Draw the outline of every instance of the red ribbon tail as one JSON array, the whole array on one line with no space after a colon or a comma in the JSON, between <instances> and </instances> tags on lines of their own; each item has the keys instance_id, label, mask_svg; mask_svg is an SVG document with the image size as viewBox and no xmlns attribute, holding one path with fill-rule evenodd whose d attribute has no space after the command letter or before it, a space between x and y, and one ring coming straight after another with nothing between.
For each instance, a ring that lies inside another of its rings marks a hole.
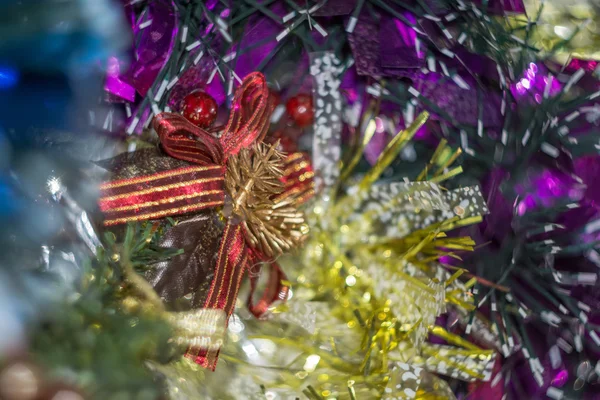
<instances>
[{"instance_id":1,"label":"red ribbon tail","mask_svg":"<svg viewBox=\"0 0 600 400\"><path fill-rule=\"evenodd\" d=\"M269 263L270 270L269 273L269 277L260 299L254 304L254 295L258 285L260 273L252 274L250 277L250 291L247 303L248 308L256 318L260 318L264 316L272 305L277 302L285 302L289 293L289 286L285 285L284 282L287 278L285 274L276 262Z\"/></svg>"},{"instance_id":2,"label":"red ribbon tail","mask_svg":"<svg viewBox=\"0 0 600 400\"><path fill-rule=\"evenodd\" d=\"M228 223L225 228L219 249L213 280L203 308L214 309L221 309L225 311L228 320L234 309L240 285L248 265L248 259L249 255L247 249L241 226ZM214 370L217 362L219 349L188 349L186 356L202 366L209 369Z\"/></svg>"}]
</instances>

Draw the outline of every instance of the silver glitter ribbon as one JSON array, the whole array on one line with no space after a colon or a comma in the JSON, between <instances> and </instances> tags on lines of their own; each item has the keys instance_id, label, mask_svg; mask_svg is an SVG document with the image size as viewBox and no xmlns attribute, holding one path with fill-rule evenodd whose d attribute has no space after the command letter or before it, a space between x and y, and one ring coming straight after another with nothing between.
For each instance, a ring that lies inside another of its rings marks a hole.
<instances>
[{"instance_id":1,"label":"silver glitter ribbon","mask_svg":"<svg viewBox=\"0 0 600 400\"><path fill-rule=\"evenodd\" d=\"M314 131L313 144L313 165L316 173L315 178L317 193L327 194L327 189L332 187L338 182L340 173L341 145L342 117L342 97L339 89L341 82L340 75L343 69L338 58L331 52L310 53L310 72L313 78L314 85L313 90L313 100L315 113L313 127Z\"/></svg>"}]
</instances>

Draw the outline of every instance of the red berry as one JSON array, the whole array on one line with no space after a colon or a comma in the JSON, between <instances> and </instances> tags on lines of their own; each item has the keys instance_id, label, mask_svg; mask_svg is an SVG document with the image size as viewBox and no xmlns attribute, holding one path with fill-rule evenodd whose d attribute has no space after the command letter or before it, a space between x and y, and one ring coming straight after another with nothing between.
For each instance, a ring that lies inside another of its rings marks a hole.
<instances>
[{"instance_id":1,"label":"red berry","mask_svg":"<svg viewBox=\"0 0 600 400\"><path fill-rule=\"evenodd\" d=\"M269 96L271 100L273 107L274 107L280 104L281 102L281 98L279 93L273 89L270 88L269 91Z\"/></svg>"},{"instance_id":2,"label":"red berry","mask_svg":"<svg viewBox=\"0 0 600 400\"><path fill-rule=\"evenodd\" d=\"M208 94L202 91L194 91L183 98L182 112L183 116L195 125L201 128L205 128L211 126L214 122L216 120L218 107L217 102Z\"/></svg>"},{"instance_id":3,"label":"red berry","mask_svg":"<svg viewBox=\"0 0 600 400\"><path fill-rule=\"evenodd\" d=\"M302 127L308 126L313 123L314 113L312 100L312 96L305 94L299 94L287 100L286 106L286 110L289 116L293 119L297 126Z\"/></svg>"},{"instance_id":4,"label":"red berry","mask_svg":"<svg viewBox=\"0 0 600 400\"><path fill-rule=\"evenodd\" d=\"M271 141L275 142L277 140L281 141L280 142L278 151L279 150L286 153L292 153L297 151L297 143L294 139L287 135L283 131L279 130L274 132L271 137Z\"/></svg>"}]
</instances>

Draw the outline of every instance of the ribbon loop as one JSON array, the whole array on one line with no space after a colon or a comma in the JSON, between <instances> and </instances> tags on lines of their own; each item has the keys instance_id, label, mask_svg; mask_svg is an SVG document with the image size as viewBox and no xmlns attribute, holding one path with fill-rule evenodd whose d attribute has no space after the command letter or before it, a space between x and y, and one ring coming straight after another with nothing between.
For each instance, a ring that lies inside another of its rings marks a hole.
<instances>
[{"instance_id":1,"label":"ribbon loop","mask_svg":"<svg viewBox=\"0 0 600 400\"><path fill-rule=\"evenodd\" d=\"M156 116L153 122L153 126L159 137L164 151L169 155L175 158L202 165L224 164L223 150L218 139L210 133L196 126L179 114L169 113L161 113ZM194 135L196 139L189 138Z\"/></svg>"},{"instance_id":2,"label":"ribbon loop","mask_svg":"<svg viewBox=\"0 0 600 400\"><path fill-rule=\"evenodd\" d=\"M278 302L284 302L287 300L290 290L289 286L284 283L287 279L285 274L277 262L268 260L260 254L255 251L251 251L252 255L251 257L252 263L248 267L248 277L250 281L250 291L246 305L252 314L257 318L263 318L271 306ZM268 279L258 301L254 299L261 273L265 267L269 269L268 274ZM264 263L268 265L260 265Z\"/></svg>"},{"instance_id":3,"label":"ribbon loop","mask_svg":"<svg viewBox=\"0 0 600 400\"><path fill-rule=\"evenodd\" d=\"M180 115L172 113L162 113L157 115L154 120L153 125L160 138L163 147L166 153L175 158L202 165L213 164L224 164L229 154L237 154L241 148L246 147L257 141L261 141L266 134L269 127L272 105L266 80L261 73L252 73L246 77L236 92L233 101L232 110L227 124L219 140L207 131L197 127ZM194 140L189 136L195 136Z\"/></svg>"},{"instance_id":4,"label":"ribbon loop","mask_svg":"<svg viewBox=\"0 0 600 400\"><path fill-rule=\"evenodd\" d=\"M236 92L233 101L231 114L220 140L225 155L233 154L237 154L242 147L246 147L256 141L262 141L269 127L272 108L272 103L265 77L260 73L256 72L248 75Z\"/></svg>"}]
</instances>

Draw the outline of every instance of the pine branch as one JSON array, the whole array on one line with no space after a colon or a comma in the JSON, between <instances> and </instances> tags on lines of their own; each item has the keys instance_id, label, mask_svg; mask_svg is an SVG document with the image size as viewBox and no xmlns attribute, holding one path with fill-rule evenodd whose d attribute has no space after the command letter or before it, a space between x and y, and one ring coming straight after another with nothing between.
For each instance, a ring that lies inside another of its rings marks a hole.
<instances>
[{"instance_id":1,"label":"pine branch","mask_svg":"<svg viewBox=\"0 0 600 400\"><path fill-rule=\"evenodd\" d=\"M123 241L117 241L115 234L107 233L104 238L104 248L98 248L97 257L84 266L80 282L74 293L61 304L57 304L31 332L31 351L33 358L49 369L51 375L75 384L92 398L105 399L117 393L123 393L128 398L157 398L162 390L156 383L152 374L147 369L145 363L150 360L156 363L166 363L182 353L169 340L174 336L171 326L164 317L162 303L150 286L136 271L143 271L149 268L148 261L168 258L180 252L172 249L160 249L157 244L161 233L150 224L128 224Z\"/></svg>"}]
</instances>

